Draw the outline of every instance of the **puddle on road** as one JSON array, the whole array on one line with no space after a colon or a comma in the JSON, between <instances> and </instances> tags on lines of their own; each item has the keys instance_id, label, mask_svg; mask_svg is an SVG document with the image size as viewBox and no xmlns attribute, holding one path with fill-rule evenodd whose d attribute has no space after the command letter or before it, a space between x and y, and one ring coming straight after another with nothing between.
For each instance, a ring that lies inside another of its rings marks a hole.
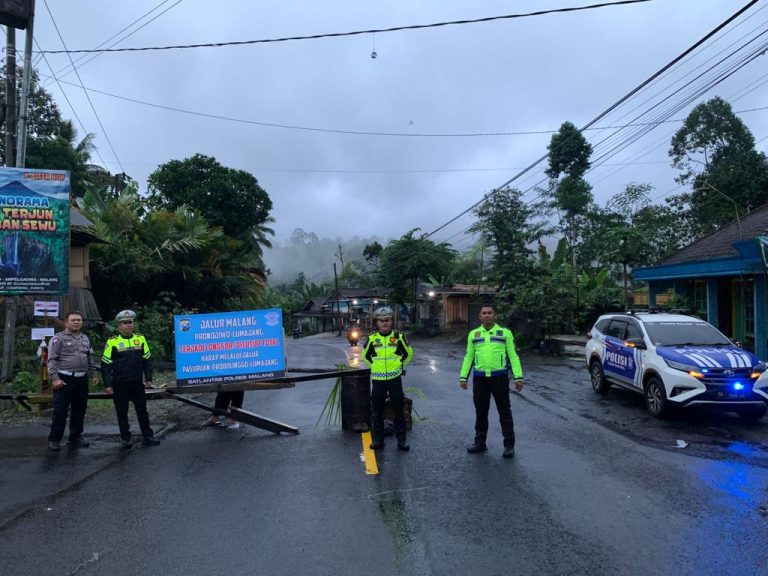
<instances>
[{"instance_id":1,"label":"puddle on road","mask_svg":"<svg viewBox=\"0 0 768 576\"><path fill-rule=\"evenodd\" d=\"M399 495L379 499L379 506L384 522L389 530L392 537L395 556L395 566L399 573L420 574L428 574L426 555L423 544L416 535L416 528L410 515L405 500Z\"/></svg>"}]
</instances>

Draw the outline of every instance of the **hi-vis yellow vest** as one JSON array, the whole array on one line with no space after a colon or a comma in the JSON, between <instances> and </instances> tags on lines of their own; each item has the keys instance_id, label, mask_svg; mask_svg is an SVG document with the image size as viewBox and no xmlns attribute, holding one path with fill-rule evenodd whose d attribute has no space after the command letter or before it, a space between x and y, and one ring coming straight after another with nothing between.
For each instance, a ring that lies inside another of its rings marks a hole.
<instances>
[{"instance_id":1,"label":"hi-vis yellow vest","mask_svg":"<svg viewBox=\"0 0 768 576\"><path fill-rule=\"evenodd\" d=\"M403 334L394 330L385 336L376 331L369 336L362 354L362 359L371 369L371 379L376 380L390 380L396 378L402 374L404 365L411 361L413 353Z\"/></svg>"},{"instance_id":2,"label":"hi-vis yellow vest","mask_svg":"<svg viewBox=\"0 0 768 576\"><path fill-rule=\"evenodd\" d=\"M506 375L511 368L514 379L522 379L523 375L520 361L515 349L514 339L510 330L496 324L488 330L481 326L471 331L468 336L466 354L461 368L460 379L466 380L471 369L474 368L475 373L487 376Z\"/></svg>"}]
</instances>

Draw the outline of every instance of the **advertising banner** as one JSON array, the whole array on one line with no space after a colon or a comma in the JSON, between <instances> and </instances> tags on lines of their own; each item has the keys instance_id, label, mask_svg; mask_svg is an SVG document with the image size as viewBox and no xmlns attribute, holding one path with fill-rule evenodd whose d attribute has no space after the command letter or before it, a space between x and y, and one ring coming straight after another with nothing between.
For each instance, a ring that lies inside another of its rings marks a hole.
<instances>
[{"instance_id":1,"label":"advertising banner","mask_svg":"<svg viewBox=\"0 0 768 576\"><path fill-rule=\"evenodd\" d=\"M0 294L67 294L69 282L69 212L70 180L69 171L45 170L1 167L0 172Z\"/></svg>"},{"instance_id":2,"label":"advertising banner","mask_svg":"<svg viewBox=\"0 0 768 576\"><path fill-rule=\"evenodd\" d=\"M270 379L284 376L286 372L281 308L259 310L208 314L180 315L174 317L176 369L177 385L230 383Z\"/></svg>"}]
</instances>

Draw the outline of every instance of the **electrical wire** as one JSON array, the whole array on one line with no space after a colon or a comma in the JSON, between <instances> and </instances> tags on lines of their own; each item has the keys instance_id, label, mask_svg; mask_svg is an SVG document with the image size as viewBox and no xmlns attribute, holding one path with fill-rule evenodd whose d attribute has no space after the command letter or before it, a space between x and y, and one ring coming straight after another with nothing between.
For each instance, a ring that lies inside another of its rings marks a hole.
<instances>
[{"instance_id":1,"label":"electrical wire","mask_svg":"<svg viewBox=\"0 0 768 576\"><path fill-rule=\"evenodd\" d=\"M54 75L53 77L55 81L56 81L60 91L68 105L77 122L84 134L84 137L88 137L90 133L89 133L74 107L62 85ZM52 74L55 74L53 69L45 54L41 54L42 60L48 67ZM106 163L102 157L97 147L94 146L93 149L102 165L106 165ZM33 39L35 45L39 47L36 39Z\"/></svg>"},{"instance_id":2,"label":"electrical wire","mask_svg":"<svg viewBox=\"0 0 768 576\"><path fill-rule=\"evenodd\" d=\"M112 98L162 110L200 117L250 125L291 130L362 136L394 137L434 138L494 137L499 136L547 135L559 132L553 129L543 130L526 130L495 132L445 133L411 133L351 130L306 126L251 120L219 114L214 114L191 110L150 102L89 87L83 87L87 91ZM626 126L594 126L585 128L585 131L591 131L614 130ZM736 111L738 113L748 113L768 109L768 106ZM668 119L664 122L672 123L684 121L684 118ZM80 88L81 86L61 80L65 84ZM643 126L651 123L638 123L631 126ZM48 77L42 73L42 77Z\"/></svg>"},{"instance_id":3,"label":"electrical wire","mask_svg":"<svg viewBox=\"0 0 768 576\"><path fill-rule=\"evenodd\" d=\"M625 5L646 3L654 0L621 0L613 2L607 2L575 7L558 8L525 13L494 16L474 19L457 20L425 24L401 26L379 29L372 29L344 32L316 34L312 35L250 40L163 46L124 48L61 50L54 50L46 51L47 54L60 54L122 52L160 51L169 50L199 48L214 48L230 46L235 46L333 38L413 30L482 23L495 21L516 19L562 13L576 12Z\"/></svg>"},{"instance_id":4,"label":"electrical wire","mask_svg":"<svg viewBox=\"0 0 768 576\"><path fill-rule=\"evenodd\" d=\"M103 46L133 26L152 13L159 9L172 0L163 0L157 5L96 46L97 49ZM149 20L109 45L109 49L119 44L151 23L183 1L184 0L177 0L176 2ZM104 53L97 53L90 56L86 55L82 55L74 60L74 64L79 65L80 69L85 65L102 55ZM72 72L71 66L69 65L60 69L56 73L61 80Z\"/></svg>"},{"instance_id":5,"label":"electrical wire","mask_svg":"<svg viewBox=\"0 0 768 576\"><path fill-rule=\"evenodd\" d=\"M579 134L586 128L593 125L623 104L645 87L657 79L665 72L682 60L757 3L758 0L752 0L724 21L671 61L605 110L579 130ZM480 200L444 224L429 233L424 235L423 238L428 238L465 214L470 212L489 198L497 190L504 188L534 168L549 157L549 153L546 153L523 170L492 191L483 195Z\"/></svg>"},{"instance_id":6,"label":"electrical wire","mask_svg":"<svg viewBox=\"0 0 768 576\"><path fill-rule=\"evenodd\" d=\"M119 166L122 173L126 173L105 128L99 116L87 90L85 90L81 77L73 61L71 54L68 53L67 55L80 85L84 92L94 115L111 150L113 155ZM66 44L53 15L48 5L47 0L43 0L44 4L53 24L59 38L66 50Z\"/></svg>"}]
</instances>

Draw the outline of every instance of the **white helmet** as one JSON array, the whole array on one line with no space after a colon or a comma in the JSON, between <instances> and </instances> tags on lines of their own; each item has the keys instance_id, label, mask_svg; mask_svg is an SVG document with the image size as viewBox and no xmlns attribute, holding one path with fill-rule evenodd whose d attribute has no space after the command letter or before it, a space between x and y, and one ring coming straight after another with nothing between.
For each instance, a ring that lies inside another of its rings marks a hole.
<instances>
[{"instance_id":1,"label":"white helmet","mask_svg":"<svg viewBox=\"0 0 768 576\"><path fill-rule=\"evenodd\" d=\"M375 310L374 314L374 318L378 320L384 318L392 318L393 312L390 307L385 306L379 308Z\"/></svg>"},{"instance_id":2,"label":"white helmet","mask_svg":"<svg viewBox=\"0 0 768 576\"><path fill-rule=\"evenodd\" d=\"M116 315L115 320L119 322L127 320L135 320L137 315L134 311L130 310L123 310Z\"/></svg>"}]
</instances>

